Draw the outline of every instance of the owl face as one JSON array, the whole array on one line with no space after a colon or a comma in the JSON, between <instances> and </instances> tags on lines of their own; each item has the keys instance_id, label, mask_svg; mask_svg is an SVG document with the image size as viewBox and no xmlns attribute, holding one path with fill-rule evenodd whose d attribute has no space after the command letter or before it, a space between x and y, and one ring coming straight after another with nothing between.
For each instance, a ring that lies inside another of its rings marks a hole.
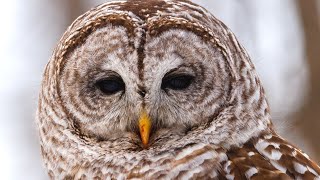
<instances>
[{"instance_id":1,"label":"owl face","mask_svg":"<svg viewBox=\"0 0 320 180\"><path fill-rule=\"evenodd\" d=\"M41 151L49 174L53 179L82 179L79 177L111 177L116 179L135 178L159 179L164 176L172 179L193 173L202 178L211 173L212 177L216 177L222 164L220 161L227 161L226 151L232 147L240 147L254 137L258 137L261 133L271 129L269 108L261 84L248 55L228 28L203 8L186 0L151 0L147 1L137 0L128 0L105 3L80 16L66 31L58 44L45 70L40 93L37 120L40 136Z\"/></svg>"},{"instance_id":2,"label":"owl face","mask_svg":"<svg viewBox=\"0 0 320 180\"><path fill-rule=\"evenodd\" d=\"M129 39L126 28L119 26L108 25L92 33L81 46L69 54L66 64L61 77L60 87L62 94L61 98L70 116L82 133L89 137L105 141L130 136L130 140L134 144L140 143L138 120L142 111L146 112L151 119L150 145L156 144L156 138L169 132L174 135L185 135L189 130L198 126L212 121L214 117L226 104L230 87L230 80L224 57L219 49L204 41L194 33L180 29L170 29L155 38L147 36L143 53L143 60L139 55L134 43L140 39Z\"/></svg>"},{"instance_id":3,"label":"owl face","mask_svg":"<svg viewBox=\"0 0 320 180\"><path fill-rule=\"evenodd\" d=\"M41 151L50 179L252 179L317 179L320 173L320 169L309 157L281 138L274 132L270 119L269 107L261 84L248 55L228 28L203 8L187 0L126 0L106 3L94 8L78 18L66 31L55 50L45 70L39 97L39 104L37 114L37 124L39 128Z\"/></svg>"}]
</instances>

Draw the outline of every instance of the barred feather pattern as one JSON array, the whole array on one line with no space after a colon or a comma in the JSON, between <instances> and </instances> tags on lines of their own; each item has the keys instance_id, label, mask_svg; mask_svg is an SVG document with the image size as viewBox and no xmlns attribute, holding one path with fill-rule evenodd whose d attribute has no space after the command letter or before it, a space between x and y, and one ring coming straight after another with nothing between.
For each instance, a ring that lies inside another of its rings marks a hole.
<instances>
[{"instance_id":1,"label":"barred feather pattern","mask_svg":"<svg viewBox=\"0 0 320 180\"><path fill-rule=\"evenodd\" d=\"M306 154L277 135L271 122L270 111L264 91L250 58L231 31L220 21L203 8L186 0L129 0L105 3L92 9L75 20L63 35L45 69L39 98L36 122L38 126L41 149L44 165L51 179L320 179L320 168ZM191 74L195 79L188 88L182 91L166 90L161 89L162 80L166 74ZM121 77L125 85L125 91L106 96L96 88L95 82L114 75ZM148 148L142 146L137 126L140 109L145 109L152 119L152 131Z\"/></svg>"}]
</instances>

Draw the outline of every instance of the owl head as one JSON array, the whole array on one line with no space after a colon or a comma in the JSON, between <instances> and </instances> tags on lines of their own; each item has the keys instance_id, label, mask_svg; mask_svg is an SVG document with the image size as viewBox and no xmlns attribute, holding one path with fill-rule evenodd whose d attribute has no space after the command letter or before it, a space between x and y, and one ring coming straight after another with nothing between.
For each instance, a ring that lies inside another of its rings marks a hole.
<instances>
[{"instance_id":1,"label":"owl head","mask_svg":"<svg viewBox=\"0 0 320 180\"><path fill-rule=\"evenodd\" d=\"M61 39L45 70L39 100L39 105L37 117L42 145L42 151L45 157L51 151L65 159L67 153L75 155L71 162L77 162L76 157L86 155L86 158L113 156L119 152L130 154L164 148L178 148L181 144L205 142L229 147L235 144L247 141L254 134L271 125L268 105L261 84L248 55L228 28L203 8L186 0L172 1L153 0L149 1L129 0L102 4L79 17L67 30Z\"/></svg>"}]
</instances>

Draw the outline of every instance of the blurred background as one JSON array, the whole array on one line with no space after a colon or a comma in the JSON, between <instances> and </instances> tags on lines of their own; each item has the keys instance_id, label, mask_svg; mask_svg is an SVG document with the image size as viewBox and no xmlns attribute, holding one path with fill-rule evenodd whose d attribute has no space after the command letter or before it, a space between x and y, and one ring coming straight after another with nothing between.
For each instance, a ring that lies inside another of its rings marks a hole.
<instances>
[{"instance_id":1,"label":"blurred background","mask_svg":"<svg viewBox=\"0 0 320 180\"><path fill-rule=\"evenodd\" d=\"M262 0L258 1L254 0L231 1L217 0L197 0L196 2L205 7L232 29L240 41L249 52L265 87L271 108L274 123L281 135L300 147L319 163L320 159L320 48L320 0ZM0 123L0 169L1 179L48 179L42 166L34 119L37 103L37 98L43 70L52 53L53 49L67 27L78 16L92 7L107 1L99 0L58 0L54 1L44 0L11 0L1 2L0 13Z\"/></svg>"}]
</instances>

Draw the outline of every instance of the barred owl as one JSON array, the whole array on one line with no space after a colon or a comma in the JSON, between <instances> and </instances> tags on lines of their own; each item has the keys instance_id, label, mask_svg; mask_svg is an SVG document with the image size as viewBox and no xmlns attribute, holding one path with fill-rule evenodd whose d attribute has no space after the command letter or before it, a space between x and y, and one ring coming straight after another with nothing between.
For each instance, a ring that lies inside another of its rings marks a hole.
<instances>
[{"instance_id":1,"label":"barred owl","mask_svg":"<svg viewBox=\"0 0 320 180\"><path fill-rule=\"evenodd\" d=\"M41 151L46 169L50 177L56 179L223 179L320 179L320 168L303 152L279 136L275 131L272 124L266 95L249 56L231 31L220 21L203 8L186 0L129 0L105 3L80 16L65 32L45 69L39 99L37 114L37 122L40 138Z\"/></svg>"}]
</instances>

